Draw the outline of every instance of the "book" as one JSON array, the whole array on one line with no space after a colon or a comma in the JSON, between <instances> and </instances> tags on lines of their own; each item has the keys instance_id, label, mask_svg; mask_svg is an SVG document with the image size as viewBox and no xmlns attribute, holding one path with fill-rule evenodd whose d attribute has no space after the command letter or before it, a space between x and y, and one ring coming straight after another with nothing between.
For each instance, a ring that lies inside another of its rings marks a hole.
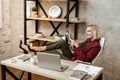
<instances>
[{"instance_id":1,"label":"book","mask_svg":"<svg viewBox=\"0 0 120 80\"><path fill-rule=\"evenodd\" d=\"M82 80L86 80L90 77L92 76L90 74L86 74L82 79Z\"/></svg>"},{"instance_id":2,"label":"book","mask_svg":"<svg viewBox=\"0 0 120 80\"><path fill-rule=\"evenodd\" d=\"M72 40L71 37L69 28L67 27L65 30L65 36L68 41L71 41Z\"/></svg>"},{"instance_id":3,"label":"book","mask_svg":"<svg viewBox=\"0 0 120 80\"><path fill-rule=\"evenodd\" d=\"M19 60L24 62L25 61L31 58L29 57L31 56L24 55L18 58Z\"/></svg>"},{"instance_id":4,"label":"book","mask_svg":"<svg viewBox=\"0 0 120 80\"><path fill-rule=\"evenodd\" d=\"M72 37L71 39L70 33L66 32L65 33L66 42L67 40L69 44L70 41L71 43Z\"/></svg>"},{"instance_id":5,"label":"book","mask_svg":"<svg viewBox=\"0 0 120 80\"><path fill-rule=\"evenodd\" d=\"M87 73L87 72L79 70L75 70L70 76L70 80L83 80L83 79Z\"/></svg>"}]
</instances>

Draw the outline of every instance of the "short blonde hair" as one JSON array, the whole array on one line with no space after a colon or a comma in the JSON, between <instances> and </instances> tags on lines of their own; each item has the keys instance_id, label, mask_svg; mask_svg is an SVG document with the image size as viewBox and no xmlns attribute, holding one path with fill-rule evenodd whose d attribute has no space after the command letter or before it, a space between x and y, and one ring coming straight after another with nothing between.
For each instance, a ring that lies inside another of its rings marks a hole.
<instances>
[{"instance_id":1,"label":"short blonde hair","mask_svg":"<svg viewBox=\"0 0 120 80\"><path fill-rule=\"evenodd\" d=\"M87 26L87 28L90 27L92 28L94 32L92 33L94 34L93 39L100 39L100 31L98 25L92 24L91 24Z\"/></svg>"}]
</instances>

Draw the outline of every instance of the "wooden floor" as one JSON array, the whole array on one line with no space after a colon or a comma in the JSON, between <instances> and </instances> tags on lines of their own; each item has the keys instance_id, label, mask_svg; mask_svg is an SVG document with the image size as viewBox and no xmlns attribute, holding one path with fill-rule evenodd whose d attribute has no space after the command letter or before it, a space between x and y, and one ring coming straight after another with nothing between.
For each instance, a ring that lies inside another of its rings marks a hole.
<instances>
[{"instance_id":1,"label":"wooden floor","mask_svg":"<svg viewBox=\"0 0 120 80\"><path fill-rule=\"evenodd\" d=\"M45 77L33 74L32 75L32 80L54 80L46 77ZM20 70L15 69L13 68L9 68L10 72L11 71L16 75L18 75ZM21 80L27 80L27 73L25 72ZM8 73L7 76L6 80L14 80ZM1 67L0 69L0 80L1 80Z\"/></svg>"}]
</instances>

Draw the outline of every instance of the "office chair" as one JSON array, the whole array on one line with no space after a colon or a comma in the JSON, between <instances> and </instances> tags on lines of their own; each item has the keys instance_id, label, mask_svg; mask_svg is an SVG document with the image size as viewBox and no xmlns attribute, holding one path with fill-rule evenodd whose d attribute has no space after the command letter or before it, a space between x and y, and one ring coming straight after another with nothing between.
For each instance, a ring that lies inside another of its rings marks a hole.
<instances>
[{"instance_id":1,"label":"office chair","mask_svg":"<svg viewBox=\"0 0 120 80\"><path fill-rule=\"evenodd\" d=\"M81 63L85 64L94 65L98 58L102 52L104 46L105 40L105 39L106 38L102 37L101 36L100 43L101 48L99 52L96 56L97 57L93 58L91 62L84 62L79 60L75 60L74 62Z\"/></svg>"}]
</instances>

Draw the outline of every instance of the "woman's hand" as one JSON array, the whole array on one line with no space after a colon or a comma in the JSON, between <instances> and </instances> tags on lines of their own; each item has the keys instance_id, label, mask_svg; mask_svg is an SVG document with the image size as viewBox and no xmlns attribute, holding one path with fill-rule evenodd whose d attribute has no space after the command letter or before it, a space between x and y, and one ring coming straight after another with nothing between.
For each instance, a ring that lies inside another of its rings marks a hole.
<instances>
[{"instance_id":1,"label":"woman's hand","mask_svg":"<svg viewBox=\"0 0 120 80\"><path fill-rule=\"evenodd\" d=\"M73 40L71 40L71 44L70 44L73 48L73 46L78 47L79 47L79 44Z\"/></svg>"}]
</instances>

